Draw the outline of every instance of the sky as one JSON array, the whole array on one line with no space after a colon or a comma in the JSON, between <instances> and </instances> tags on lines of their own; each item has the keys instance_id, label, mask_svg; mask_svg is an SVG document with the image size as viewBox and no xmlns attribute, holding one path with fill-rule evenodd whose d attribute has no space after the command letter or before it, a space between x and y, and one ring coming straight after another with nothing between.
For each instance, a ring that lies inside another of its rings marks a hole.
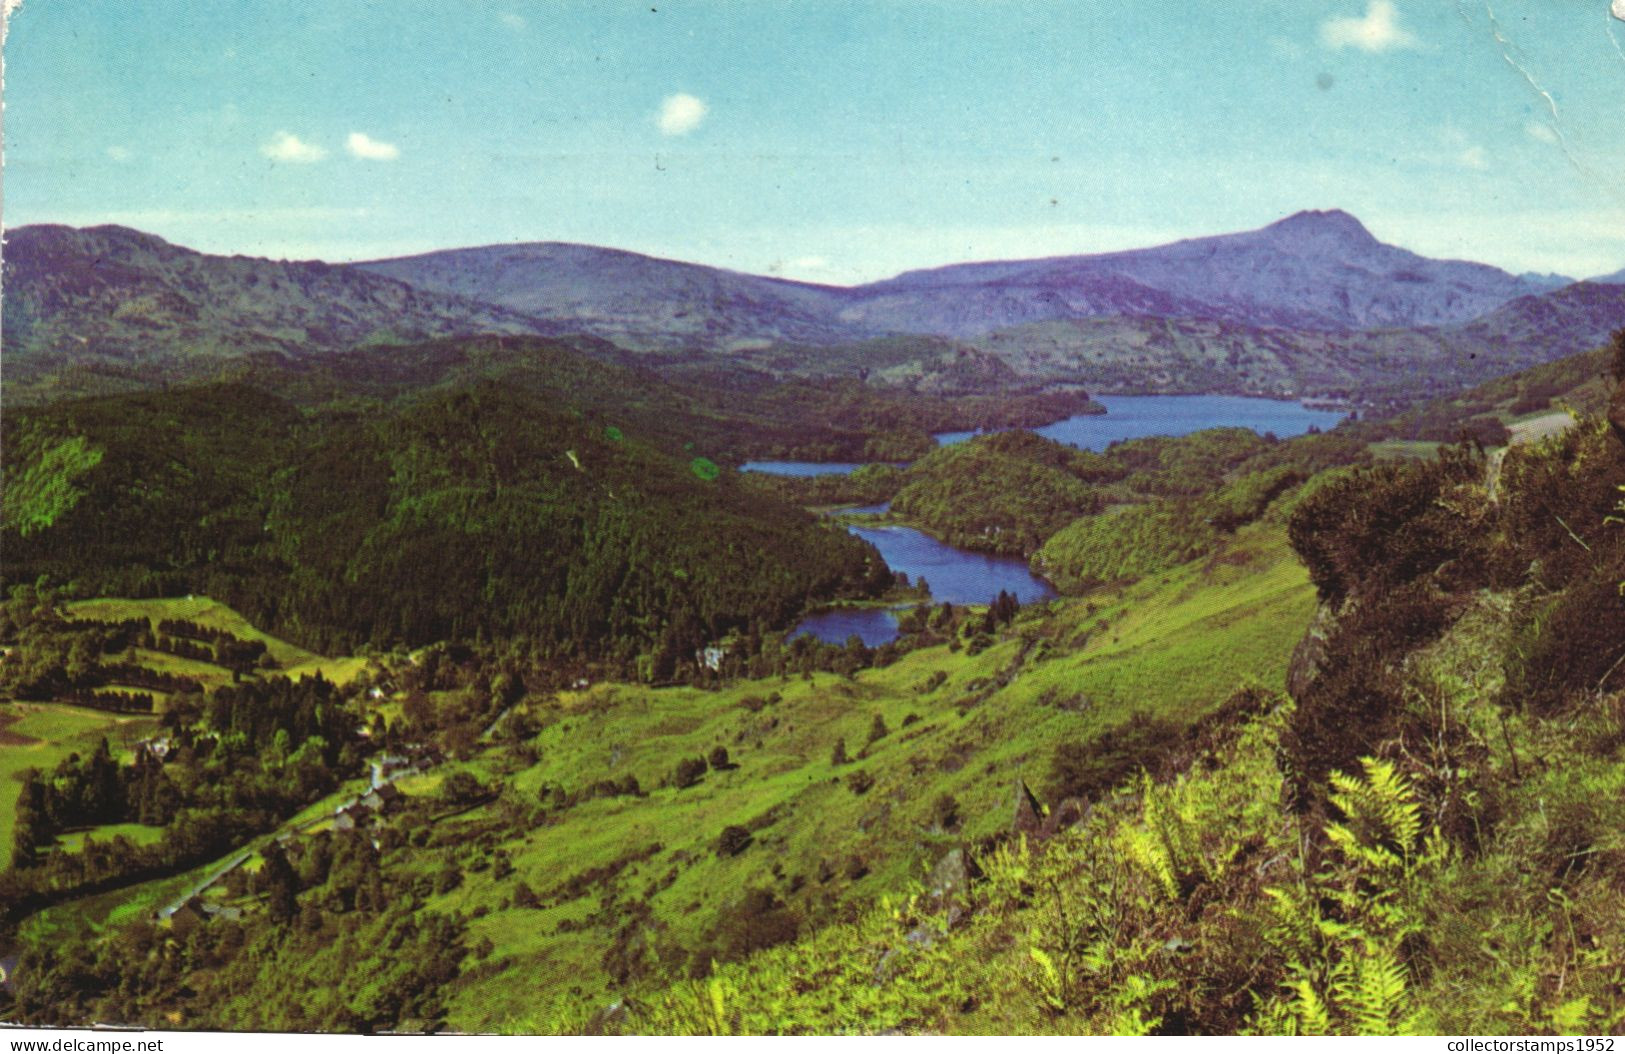
<instances>
[{"instance_id":1,"label":"sky","mask_svg":"<svg viewBox=\"0 0 1625 1054\"><path fill-rule=\"evenodd\" d=\"M11 16L4 47L4 223L126 224L208 252L340 261L513 241L576 241L811 281L848 284L955 261L1108 251L1260 226L1303 208L1346 208L1382 239L1428 254L1585 278L1625 267L1625 22L1609 16L1609 0L1132 0L140 0L26 0Z\"/></svg>"}]
</instances>

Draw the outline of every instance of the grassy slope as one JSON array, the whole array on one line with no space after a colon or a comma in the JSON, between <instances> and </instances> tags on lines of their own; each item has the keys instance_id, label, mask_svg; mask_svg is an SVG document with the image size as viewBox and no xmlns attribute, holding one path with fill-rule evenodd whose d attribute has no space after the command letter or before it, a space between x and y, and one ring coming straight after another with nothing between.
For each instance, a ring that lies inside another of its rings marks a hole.
<instances>
[{"instance_id":1,"label":"grassy slope","mask_svg":"<svg viewBox=\"0 0 1625 1054\"><path fill-rule=\"evenodd\" d=\"M723 969L708 982L644 993L629 1029L669 1032L930 1032L940 1034L1134 1034L1149 1028L1254 1029L1263 1034L1605 1034L1625 1024L1620 988L1624 841L1610 815L1625 798L1619 695L1549 720L1496 707L1516 606L1512 594L1484 594L1473 611L1440 641L1411 655L1408 672L1444 725L1482 749L1471 772L1452 771L1449 753L1423 761L1494 795L1475 851L1420 830L1398 844L1406 857L1383 856L1380 823L1352 824L1354 849L1329 848L1311 863L1302 850L1326 818L1285 811L1277 752L1292 704L1256 719L1203 765L1156 787L1128 789L1102 804L1091 820L1035 853L1023 845L983 856L988 873L967 920L950 927L921 895ZM512 1023L519 1032L583 1028L595 1006L557 1017L539 1012ZM1413 774L1397 800L1424 802ZM1161 889L1157 877L1165 867L1184 884ZM884 981L874 964L893 955Z\"/></svg>"},{"instance_id":2,"label":"grassy slope","mask_svg":"<svg viewBox=\"0 0 1625 1054\"><path fill-rule=\"evenodd\" d=\"M807 681L745 683L719 693L603 686L562 699L537 741L542 761L505 779L519 800L535 801L542 784L637 775L647 790L681 759L726 744L737 766L686 790L656 789L646 799L610 798L577 805L559 825L502 835L517 870L506 880L475 873L435 906L485 912L471 928L495 944L493 975L459 982L450 1017L454 1027L488 1030L533 1013L539 1001L573 990L609 996L598 964L619 916L567 933L598 906L593 895L542 911L504 906L520 879L544 898L567 877L658 842L664 850L623 872L619 884L633 900L675 868L675 880L648 901L665 938L691 949L746 886L781 888L800 875L815 914L821 901L869 900L918 876L957 838L932 831L929 812L938 794L953 794L966 820L962 838L993 834L1009 824L1016 777L1042 788L1052 746L1062 739L1087 738L1141 710L1194 718L1221 702L1237 685L1240 671L1277 683L1314 602L1306 579L1275 531L1258 529L1237 546L1248 560L1188 566L1117 596L1093 614L1082 602L1062 602L1017 624L1018 634L1038 640L1014 682L963 711L976 682L1012 665L1023 645L1011 637L973 658L934 647L848 681L826 674ZM857 756L876 712L893 732L870 748L870 758L835 769L829 755L838 737ZM718 860L712 845L728 824L757 827L754 844L736 857ZM743 697L776 691L783 699L755 715L734 705ZM878 781L861 797L837 781L859 767ZM1092 701L1081 713L1038 702L1047 691L1055 699L1084 694ZM840 872L855 854L871 869L854 883ZM918 690L938 670L949 679L929 694ZM475 812L458 819L472 828L486 818ZM821 864L837 875L820 883Z\"/></svg>"},{"instance_id":3,"label":"grassy slope","mask_svg":"<svg viewBox=\"0 0 1625 1054\"><path fill-rule=\"evenodd\" d=\"M368 664L365 658L352 656L333 658L323 657L259 630L233 609L206 596L190 596L182 598L143 599L101 598L70 603L66 611L70 618L118 621L134 618L147 618L156 626L161 619L186 619L214 629L223 630L242 640L265 642L269 655L278 663L275 675L295 678L319 674L340 686L351 682ZM142 650L138 653L142 664L156 670L199 678L207 688L231 682L229 671L205 662Z\"/></svg>"},{"instance_id":4,"label":"grassy slope","mask_svg":"<svg viewBox=\"0 0 1625 1054\"><path fill-rule=\"evenodd\" d=\"M1223 559L1195 563L1115 593L1032 608L996 643L975 657L938 645L850 679L829 675L739 683L717 691L604 684L529 705L544 728L530 743L540 758L527 766L511 744L493 742L474 757L401 782L409 797L433 797L450 773L461 767L504 791L500 801L431 825L449 848L393 850L385 865L433 876L451 859L460 859L465 880L429 907L469 913L472 942L489 937L495 950L482 964L469 963L452 991L450 1024L466 1030L502 1029L553 1006L614 994L600 963L630 903L647 899L653 914L650 941L673 948L698 948L746 886L765 885L784 895L797 875L805 884L787 899L809 917L826 923L918 878L948 847L1007 829L1017 777L1043 793L1055 742L1090 738L1141 711L1195 718L1223 701L1245 675L1277 685L1313 605L1313 592L1277 527L1260 524L1242 531ZM171 879L54 908L29 921L30 931L103 926L151 909L187 883ZM538 807L545 785L567 787L636 774L648 796L590 800L544 817ZM709 752L726 745L735 764L682 791L659 785L680 759ZM659 843L662 850L568 900L555 895L569 878ZM713 846L729 823L753 828L755 841L736 857L719 859ZM958 800L964 828L949 834L931 824L932 802L946 792ZM498 846L510 854L515 872L501 879L471 860ZM512 907L512 893L521 880L542 897L543 910ZM859 768L876 777L873 788L857 796L844 781ZM864 752L864 741L877 712L891 732ZM126 617L149 608L102 606L97 617ZM829 756L839 738L854 760L836 769ZM780 700L752 713L739 702L775 693ZM1020 672L1004 687L982 683L1013 667ZM326 802L289 822L304 824L332 807ZM847 877L853 856L869 869L860 879ZM927 693L924 683L939 671L947 680ZM519 802L531 813L504 811Z\"/></svg>"}]
</instances>

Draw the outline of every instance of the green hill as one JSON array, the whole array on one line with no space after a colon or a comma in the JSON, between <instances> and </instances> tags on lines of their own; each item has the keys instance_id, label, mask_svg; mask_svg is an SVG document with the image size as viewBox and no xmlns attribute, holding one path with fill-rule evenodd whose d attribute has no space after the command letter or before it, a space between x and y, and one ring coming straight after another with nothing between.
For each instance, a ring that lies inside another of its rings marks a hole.
<instances>
[{"instance_id":1,"label":"green hill","mask_svg":"<svg viewBox=\"0 0 1625 1054\"><path fill-rule=\"evenodd\" d=\"M143 596L206 594L228 603L272 631L319 651L523 634L541 652L609 661L628 669L641 657L650 676L666 676L701 645L762 622L779 625L815 599L882 588L890 577L871 549L840 531L751 489L748 480L716 470L700 451L662 452L638 435L513 386L485 382L431 393L385 411L304 413L260 389L231 385L63 404L13 414L4 513L7 582L74 582L83 593Z\"/></svg>"}]
</instances>

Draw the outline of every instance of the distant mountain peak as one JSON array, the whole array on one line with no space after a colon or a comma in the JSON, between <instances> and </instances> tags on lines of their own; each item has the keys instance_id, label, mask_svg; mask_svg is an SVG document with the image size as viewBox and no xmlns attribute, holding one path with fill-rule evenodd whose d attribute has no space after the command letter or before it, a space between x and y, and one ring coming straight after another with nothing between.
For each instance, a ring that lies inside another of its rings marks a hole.
<instances>
[{"instance_id":1,"label":"distant mountain peak","mask_svg":"<svg viewBox=\"0 0 1625 1054\"><path fill-rule=\"evenodd\" d=\"M1330 241L1359 245L1379 245L1378 241L1357 217L1341 209L1299 211L1264 228L1262 233L1273 236L1276 241L1286 240L1301 243L1311 241L1319 242Z\"/></svg>"}]
</instances>

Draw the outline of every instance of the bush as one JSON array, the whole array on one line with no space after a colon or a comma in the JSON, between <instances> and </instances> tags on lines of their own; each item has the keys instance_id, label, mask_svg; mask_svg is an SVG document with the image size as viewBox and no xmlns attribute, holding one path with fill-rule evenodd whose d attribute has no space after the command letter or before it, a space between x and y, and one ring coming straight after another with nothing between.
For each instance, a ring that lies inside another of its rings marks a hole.
<instances>
[{"instance_id":1,"label":"bush","mask_svg":"<svg viewBox=\"0 0 1625 1054\"><path fill-rule=\"evenodd\" d=\"M1318 673L1300 694L1290 722L1280 739L1280 762L1298 805L1303 806L1319 794L1333 770L1350 770L1360 757L1376 753L1378 746L1392 735L1404 709L1404 691L1394 660L1439 635L1450 621L1454 605L1425 582L1415 582L1385 595L1369 595L1332 630Z\"/></svg>"},{"instance_id":2,"label":"bush","mask_svg":"<svg viewBox=\"0 0 1625 1054\"><path fill-rule=\"evenodd\" d=\"M1337 601L1355 591L1374 593L1409 582L1434 570L1482 538L1463 507L1440 500L1448 488L1483 479L1484 459L1474 448L1463 446L1443 451L1437 461L1381 464L1355 473L1319 488L1299 505L1289 521L1289 541L1306 566L1323 600Z\"/></svg>"},{"instance_id":3,"label":"bush","mask_svg":"<svg viewBox=\"0 0 1625 1054\"><path fill-rule=\"evenodd\" d=\"M794 913L769 890L754 887L747 890L738 903L720 912L714 935L718 957L724 961L741 959L755 952L794 940L800 924Z\"/></svg>"},{"instance_id":4,"label":"bush","mask_svg":"<svg viewBox=\"0 0 1625 1054\"><path fill-rule=\"evenodd\" d=\"M736 856L751 844L753 837L749 830L739 825L729 825L723 829L718 839L716 849L718 857L729 857Z\"/></svg>"},{"instance_id":5,"label":"bush","mask_svg":"<svg viewBox=\"0 0 1625 1054\"><path fill-rule=\"evenodd\" d=\"M709 769L705 758L697 757L680 761L676 767L672 779L673 786L679 789L684 789L692 786L700 781Z\"/></svg>"},{"instance_id":6,"label":"bush","mask_svg":"<svg viewBox=\"0 0 1625 1054\"><path fill-rule=\"evenodd\" d=\"M1508 671L1504 700L1508 705L1527 708L1542 715L1552 713L1574 699L1604 687L1618 688L1625 680L1625 598L1620 597L1617 574L1603 574L1587 582L1577 584L1536 613L1525 626L1513 651L1515 660Z\"/></svg>"},{"instance_id":7,"label":"bush","mask_svg":"<svg viewBox=\"0 0 1625 1054\"><path fill-rule=\"evenodd\" d=\"M1056 800L1069 797L1100 798L1143 768L1155 770L1161 758L1179 746L1183 740L1182 728L1167 719L1140 713L1088 740L1066 741L1058 744L1051 759L1049 774L1050 797Z\"/></svg>"}]
</instances>

